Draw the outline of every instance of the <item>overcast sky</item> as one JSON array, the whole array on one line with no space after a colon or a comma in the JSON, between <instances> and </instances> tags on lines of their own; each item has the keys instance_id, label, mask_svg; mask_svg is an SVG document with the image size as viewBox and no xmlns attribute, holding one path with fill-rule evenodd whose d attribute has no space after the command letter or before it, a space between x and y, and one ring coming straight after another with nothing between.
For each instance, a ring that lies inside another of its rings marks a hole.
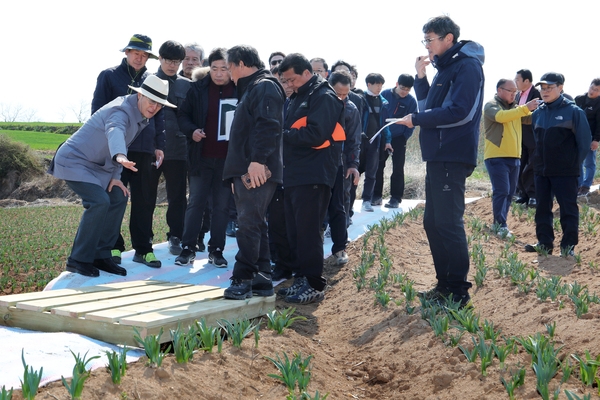
<instances>
[{"instance_id":1,"label":"overcast sky","mask_svg":"<svg viewBox=\"0 0 600 400\"><path fill-rule=\"evenodd\" d=\"M447 13L461 28L460 38L478 41L485 49L486 101L493 97L496 82L501 78L513 78L517 69L530 68L536 81L544 72L557 71L566 75L565 91L573 96L586 92L591 80L600 74L600 57L598 53L598 6L596 1L580 1L572 3L559 3L537 0L522 2L440 1L324 1L289 2L181 0L171 2L111 0L101 2L21 0L2 4L3 21L0 25L2 48L0 103L35 111L37 121L56 122L77 121L72 109L78 109L83 101L90 104L99 71L120 64L123 54L121 50L135 32L151 36L155 53L164 41L199 42L208 53L212 48L248 44L256 47L265 64L271 51L300 52L308 58L324 57L330 65L340 58L357 65L359 73L357 87L365 87L364 78L368 72L380 72L386 79L385 87L392 87L400 73L415 74L414 63L417 56L427 54L422 44L422 26L431 17ZM151 72L158 70L158 61L150 60L146 65ZM428 76L436 72L429 66Z\"/></svg>"}]
</instances>

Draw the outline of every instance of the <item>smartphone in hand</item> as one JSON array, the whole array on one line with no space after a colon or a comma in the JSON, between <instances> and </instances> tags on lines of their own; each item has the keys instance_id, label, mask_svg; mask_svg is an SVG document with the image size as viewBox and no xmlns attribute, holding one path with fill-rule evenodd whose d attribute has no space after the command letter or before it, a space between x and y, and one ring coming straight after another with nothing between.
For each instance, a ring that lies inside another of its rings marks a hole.
<instances>
[{"instance_id":1,"label":"smartphone in hand","mask_svg":"<svg viewBox=\"0 0 600 400\"><path fill-rule=\"evenodd\" d=\"M247 172L246 174L242 175L241 179L244 185L248 190L252 189L252 181ZM271 172L265 164L265 169L266 179L268 180L271 176L272 175Z\"/></svg>"}]
</instances>

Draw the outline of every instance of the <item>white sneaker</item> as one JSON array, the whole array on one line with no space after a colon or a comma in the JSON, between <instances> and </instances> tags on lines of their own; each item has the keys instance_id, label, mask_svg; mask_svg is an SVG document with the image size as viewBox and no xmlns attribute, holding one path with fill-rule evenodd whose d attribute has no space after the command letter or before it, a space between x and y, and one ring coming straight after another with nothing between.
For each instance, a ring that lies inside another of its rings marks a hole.
<instances>
[{"instance_id":1,"label":"white sneaker","mask_svg":"<svg viewBox=\"0 0 600 400\"><path fill-rule=\"evenodd\" d=\"M348 263L349 259L347 254L345 250L340 250L334 254L338 266L344 265L344 264Z\"/></svg>"},{"instance_id":2,"label":"white sneaker","mask_svg":"<svg viewBox=\"0 0 600 400\"><path fill-rule=\"evenodd\" d=\"M369 212L373 212L374 210L370 201L363 201L362 206L362 211Z\"/></svg>"}]
</instances>

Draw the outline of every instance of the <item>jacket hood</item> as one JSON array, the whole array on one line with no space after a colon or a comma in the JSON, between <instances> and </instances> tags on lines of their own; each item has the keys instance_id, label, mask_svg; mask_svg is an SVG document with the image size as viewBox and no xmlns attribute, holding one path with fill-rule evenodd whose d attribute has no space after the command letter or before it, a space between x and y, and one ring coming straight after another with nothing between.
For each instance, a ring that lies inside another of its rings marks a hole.
<instances>
[{"instance_id":1,"label":"jacket hood","mask_svg":"<svg viewBox=\"0 0 600 400\"><path fill-rule=\"evenodd\" d=\"M478 43L468 40L464 40L457 43L442 55L441 57L435 56L433 61L434 67L438 68L447 66L462 58L474 58L483 66L485 60L484 47Z\"/></svg>"},{"instance_id":2,"label":"jacket hood","mask_svg":"<svg viewBox=\"0 0 600 400\"><path fill-rule=\"evenodd\" d=\"M250 89L251 85L255 85L259 81L264 79L272 81L281 89L282 93L284 93L283 87L281 85L278 79L273 76L268 70L264 69L259 69L251 75L238 79L237 86L236 84L238 100L240 100L246 91Z\"/></svg>"}]
</instances>

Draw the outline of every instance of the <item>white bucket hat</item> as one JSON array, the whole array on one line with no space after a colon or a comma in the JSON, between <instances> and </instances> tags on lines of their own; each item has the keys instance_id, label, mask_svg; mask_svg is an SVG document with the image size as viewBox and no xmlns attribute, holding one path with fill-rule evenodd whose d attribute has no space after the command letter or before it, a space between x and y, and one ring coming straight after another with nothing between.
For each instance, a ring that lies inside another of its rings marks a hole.
<instances>
[{"instance_id":1,"label":"white bucket hat","mask_svg":"<svg viewBox=\"0 0 600 400\"><path fill-rule=\"evenodd\" d=\"M174 105L167 101L168 94L169 90L169 85L168 81L160 79L155 75L149 75L143 82L141 87L134 87L129 85L129 88L143 95L156 102L169 107L174 108L178 108Z\"/></svg>"}]
</instances>

